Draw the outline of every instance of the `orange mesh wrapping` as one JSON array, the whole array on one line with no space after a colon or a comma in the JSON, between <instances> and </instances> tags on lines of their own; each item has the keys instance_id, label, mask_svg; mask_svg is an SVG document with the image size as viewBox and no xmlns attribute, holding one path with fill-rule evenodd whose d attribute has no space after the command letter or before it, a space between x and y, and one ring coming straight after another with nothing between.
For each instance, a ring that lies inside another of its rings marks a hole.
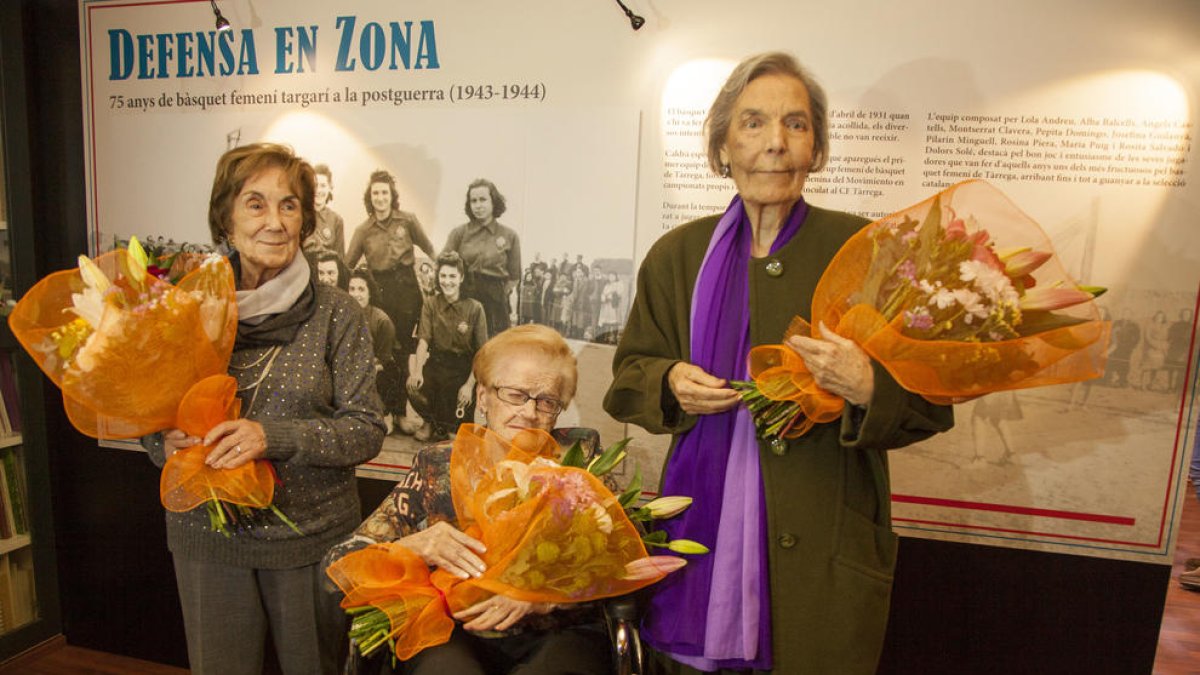
<instances>
[{"instance_id":1,"label":"orange mesh wrapping","mask_svg":"<svg viewBox=\"0 0 1200 675\"><path fill-rule=\"evenodd\" d=\"M121 249L100 256L94 262L113 283L104 296L102 317L94 329L66 309L73 307L72 294L83 293L85 286L79 269L54 273L41 280L17 304L8 320L17 339L51 380L62 389L65 409L72 424L82 433L95 438L134 438L174 426L179 403L190 386L209 375L225 373L234 341L237 320L232 269L225 259L214 259L186 275L176 287L149 275L140 290L131 282L129 253Z\"/></svg>"},{"instance_id":2,"label":"orange mesh wrapping","mask_svg":"<svg viewBox=\"0 0 1200 675\"><path fill-rule=\"evenodd\" d=\"M758 346L750 350L748 371L761 393L773 400L787 400L796 402L800 410L800 415L789 429L779 435L786 437L795 437L805 434L814 424L833 421L840 416L844 407L844 400L818 386L800 356L788 347L779 344ZM784 336L783 341L796 335L811 336L811 327L803 318L795 317Z\"/></svg>"},{"instance_id":3,"label":"orange mesh wrapping","mask_svg":"<svg viewBox=\"0 0 1200 675\"><path fill-rule=\"evenodd\" d=\"M464 423L457 432L451 457L451 488L460 527L488 546L483 556L487 569L482 578L463 580L437 569L424 580L412 568L425 568L417 556L396 545L378 545L348 554L328 569L328 574L346 594L341 606L349 608L370 604L386 612L392 620L392 632L416 650L403 655L397 644L397 658L406 658L419 649L446 641L453 626L446 613L458 612L494 594L531 602L574 603L626 594L662 579L669 570L641 564L649 559L639 534L615 497L599 479L582 469L561 466L551 458L560 450L550 434L539 431L524 432L510 444L482 427ZM387 564L378 561L382 555L390 558Z\"/></svg>"},{"instance_id":4,"label":"orange mesh wrapping","mask_svg":"<svg viewBox=\"0 0 1200 675\"><path fill-rule=\"evenodd\" d=\"M421 558L406 548L396 544L377 544L340 558L326 572L344 593L343 607L375 606L386 614L393 629L391 635L395 642L395 657L405 661L426 647L445 643L453 632L454 622L447 610L444 596L432 582L430 572Z\"/></svg>"},{"instance_id":5,"label":"orange mesh wrapping","mask_svg":"<svg viewBox=\"0 0 1200 675\"><path fill-rule=\"evenodd\" d=\"M211 450L210 446L197 445L174 453L167 461L160 477L160 495L163 506L170 511L186 512L213 498L231 503L258 508L267 508L273 500L274 476L267 461L252 461L232 469L215 469L205 464L205 458ZM179 428L190 436L204 437L211 428L220 422L238 417L241 402L236 397L237 380L227 375L215 375L204 379L191 388L180 403L176 421Z\"/></svg>"},{"instance_id":6,"label":"orange mesh wrapping","mask_svg":"<svg viewBox=\"0 0 1200 675\"><path fill-rule=\"evenodd\" d=\"M920 224L909 236L919 240L928 236L931 247L943 240L991 242L990 254L978 245L975 259L1004 270L1005 264L994 254L1025 249L1050 255L1026 275L1013 275L1018 292L1039 294L1048 289L1073 289L1077 288L1040 226L995 188L983 181L969 181L955 185L924 201L867 225L845 243L827 267L814 293L811 317L858 344L906 389L937 403L948 403L960 397L1080 381L1102 375L1111 324L1102 320L1093 300L1059 308L1023 310L1012 335L999 337L992 333L971 339L934 339L912 336L910 311L926 311L933 306L901 285L906 262L882 254L878 236L886 232L904 232L903 223ZM821 396L799 357L783 346L756 347L750 355L750 368L757 385L769 398L797 400L809 419L794 426L807 429L815 422L828 421L836 403ZM914 274L911 285L959 276L959 269L944 269L921 263L907 269ZM788 334L808 329L802 319L796 318Z\"/></svg>"}]
</instances>

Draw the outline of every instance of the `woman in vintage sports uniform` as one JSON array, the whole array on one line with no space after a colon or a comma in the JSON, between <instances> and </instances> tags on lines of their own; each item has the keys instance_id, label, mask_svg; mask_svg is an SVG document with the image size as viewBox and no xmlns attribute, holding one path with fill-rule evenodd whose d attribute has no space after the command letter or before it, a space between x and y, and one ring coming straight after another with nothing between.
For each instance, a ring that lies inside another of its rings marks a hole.
<instances>
[{"instance_id":1,"label":"woman in vintage sports uniform","mask_svg":"<svg viewBox=\"0 0 1200 675\"><path fill-rule=\"evenodd\" d=\"M464 209L469 219L468 223L458 226L449 234L444 250L458 252L466 265L466 277L463 287L463 294L480 302L485 309L489 329L495 335L510 326L510 298L522 275L520 243L517 233L497 220L507 209L505 199L491 181L479 178L469 185Z\"/></svg>"},{"instance_id":2,"label":"woman in vintage sports uniform","mask_svg":"<svg viewBox=\"0 0 1200 675\"><path fill-rule=\"evenodd\" d=\"M475 381L471 371L472 360L489 335L483 307L476 300L462 296L461 289L465 264L455 251L446 251L439 256L435 264L439 291L423 306L417 330L417 348L413 371L407 383L417 411L426 422L414 435L420 441L444 439L456 430L461 423L474 421L474 393Z\"/></svg>"}]
</instances>

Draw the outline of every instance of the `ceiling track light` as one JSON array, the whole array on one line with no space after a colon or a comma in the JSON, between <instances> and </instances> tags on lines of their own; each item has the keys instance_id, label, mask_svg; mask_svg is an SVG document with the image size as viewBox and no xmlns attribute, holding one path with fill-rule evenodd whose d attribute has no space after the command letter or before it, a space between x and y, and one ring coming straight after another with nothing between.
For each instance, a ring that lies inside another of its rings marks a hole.
<instances>
[{"instance_id":1,"label":"ceiling track light","mask_svg":"<svg viewBox=\"0 0 1200 675\"><path fill-rule=\"evenodd\" d=\"M616 2L621 8L626 16L629 20L632 28L635 31L639 30L645 23L645 19L642 17L633 13L621 0L616 0Z\"/></svg>"},{"instance_id":2,"label":"ceiling track light","mask_svg":"<svg viewBox=\"0 0 1200 675\"><path fill-rule=\"evenodd\" d=\"M231 30L231 24L222 14L216 4L215 0L210 0L210 4L215 17L215 27L218 32L222 32Z\"/></svg>"}]
</instances>

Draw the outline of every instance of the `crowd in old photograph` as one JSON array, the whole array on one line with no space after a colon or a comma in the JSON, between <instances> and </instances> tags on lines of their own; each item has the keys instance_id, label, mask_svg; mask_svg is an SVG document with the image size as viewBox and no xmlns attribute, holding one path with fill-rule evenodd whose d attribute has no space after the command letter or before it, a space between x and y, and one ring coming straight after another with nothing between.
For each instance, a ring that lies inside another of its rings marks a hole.
<instances>
[{"instance_id":1,"label":"crowd in old photograph","mask_svg":"<svg viewBox=\"0 0 1200 675\"><path fill-rule=\"evenodd\" d=\"M1170 319L1166 310L1157 310L1145 316L1138 316L1126 309L1119 309L1112 323L1111 339L1106 370L1099 383L1100 385L1158 392L1175 392L1183 383L1192 342L1193 310L1185 307L1172 311L1176 318Z\"/></svg>"}]
</instances>

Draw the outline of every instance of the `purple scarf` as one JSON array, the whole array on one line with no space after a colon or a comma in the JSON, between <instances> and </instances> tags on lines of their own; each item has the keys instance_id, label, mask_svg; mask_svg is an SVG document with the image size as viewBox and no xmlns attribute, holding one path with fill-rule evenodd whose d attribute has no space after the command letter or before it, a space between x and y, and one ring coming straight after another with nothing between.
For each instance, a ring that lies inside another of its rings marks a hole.
<instances>
[{"instance_id":1,"label":"purple scarf","mask_svg":"<svg viewBox=\"0 0 1200 675\"><path fill-rule=\"evenodd\" d=\"M698 670L741 669L771 670L772 656L765 509L755 429L746 407L740 405L727 412L699 417L695 426L680 438L667 464L660 493L694 497L693 505L679 517L664 523L670 539L693 539L711 548L711 554L689 557L688 565L657 585L642 630L649 645ZM749 347L749 267L752 232L741 198L736 196L715 228L696 282L691 303L691 362L719 378L745 380ZM800 199L772 245L771 255L792 239L807 215L807 205Z\"/></svg>"}]
</instances>

